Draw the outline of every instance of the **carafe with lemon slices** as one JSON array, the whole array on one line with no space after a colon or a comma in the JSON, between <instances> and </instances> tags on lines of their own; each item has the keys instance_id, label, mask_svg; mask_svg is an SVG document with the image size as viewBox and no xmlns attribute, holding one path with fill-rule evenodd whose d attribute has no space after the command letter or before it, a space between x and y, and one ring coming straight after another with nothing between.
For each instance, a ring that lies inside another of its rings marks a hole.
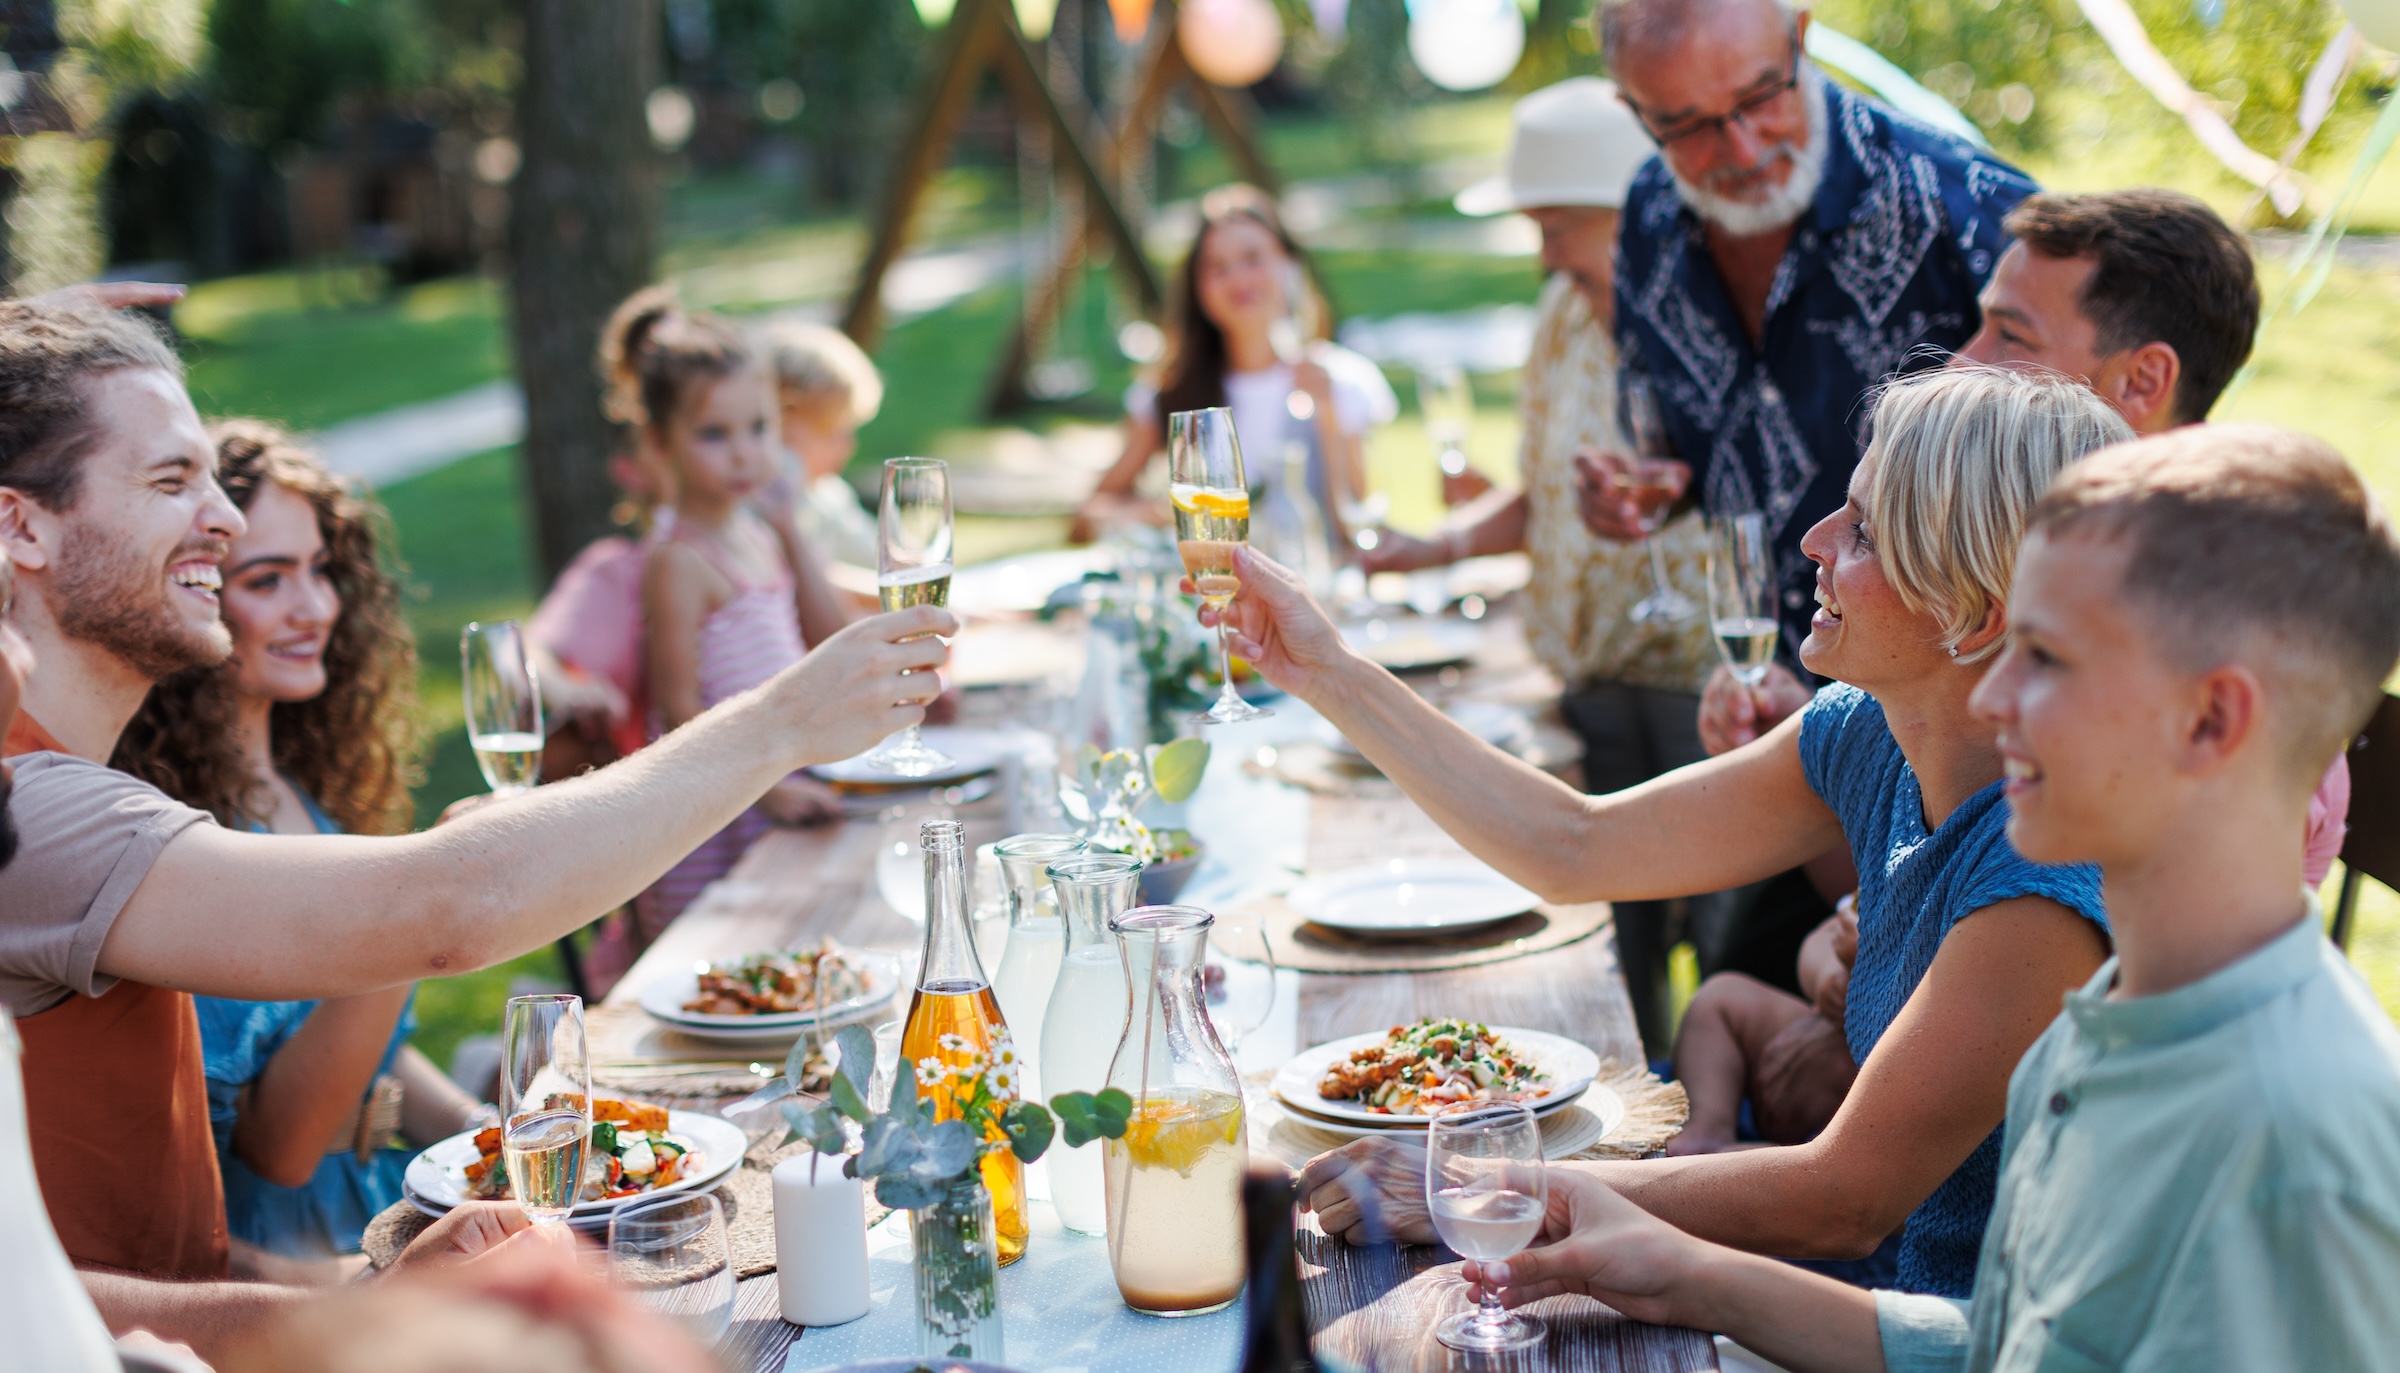
<instances>
[{"instance_id":1,"label":"carafe with lemon slices","mask_svg":"<svg viewBox=\"0 0 2400 1373\"><path fill-rule=\"evenodd\" d=\"M1127 1306L1145 1314L1174 1317L1220 1310L1241 1295L1246 1273L1240 1189L1249 1154L1240 1078L1205 1013L1200 979L1211 913L1189 905L1133 908L1109 923L1122 952L1131 1002L1126 1028L1109 1071L1108 1086L1125 1091L1135 1103L1124 1139L1104 1141L1107 1232L1113 1274Z\"/></svg>"}]
</instances>

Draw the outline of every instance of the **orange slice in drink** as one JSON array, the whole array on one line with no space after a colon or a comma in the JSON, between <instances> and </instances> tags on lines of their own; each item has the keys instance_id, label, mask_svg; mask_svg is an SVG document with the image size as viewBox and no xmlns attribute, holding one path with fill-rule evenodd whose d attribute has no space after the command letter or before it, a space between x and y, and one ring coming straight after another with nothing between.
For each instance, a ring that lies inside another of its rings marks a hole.
<instances>
[{"instance_id":1,"label":"orange slice in drink","mask_svg":"<svg viewBox=\"0 0 2400 1373\"><path fill-rule=\"evenodd\" d=\"M1248 491L1224 491L1178 483L1171 487L1171 501L1178 508L1187 512L1218 518L1248 518L1251 512Z\"/></svg>"},{"instance_id":2,"label":"orange slice in drink","mask_svg":"<svg viewBox=\"0 0 2400 1373\"><path fill-rule=\"evenodd\" d=\"M1232 1144L1239 1138L1241 1122L1239 1103L1226 1097L1221 1105L1152 1097L1137 1106L1123 1140L1133 1164L1146 1168L1170 1168L1187 1175L1208 1149L1218 1143Z\"/></svg>"}]
</instances>

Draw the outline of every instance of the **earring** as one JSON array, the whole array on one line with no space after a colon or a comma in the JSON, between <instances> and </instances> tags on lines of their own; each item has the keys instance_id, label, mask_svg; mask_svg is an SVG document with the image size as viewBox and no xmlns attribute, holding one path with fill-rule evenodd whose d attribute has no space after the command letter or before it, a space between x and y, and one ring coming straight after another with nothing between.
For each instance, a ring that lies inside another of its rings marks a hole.
<instances>
[{"instance_id":1,"label":"earring","mask_svg":"<svg viewBox=\"0 0 2400 1373\"><path fill-rule=\"evenodd\" d=\"M1959 656L1959 650L1957 646L1953 645L1947 648L1947 653L1950 658L1955 659Z\"/></svg>"}]
</instances>

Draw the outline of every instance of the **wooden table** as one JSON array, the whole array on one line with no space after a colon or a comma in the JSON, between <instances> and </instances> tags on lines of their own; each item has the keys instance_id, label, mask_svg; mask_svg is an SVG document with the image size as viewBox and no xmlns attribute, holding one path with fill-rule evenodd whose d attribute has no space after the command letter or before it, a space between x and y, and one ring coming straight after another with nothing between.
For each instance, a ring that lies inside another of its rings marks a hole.
<instances>
[{"instance_id":1,"label":"wooden table","mask_svg":"<svg viewBox=\"0 0 2400 1373\"><path fill-rule=\"evenodd\" d=\"M870 820L825 829L772 832L662 936L603 1003L630 1009L638 988L662 973L699 960L830 936L852 946L914 950L922 933L877 896L873 866L880 828ZM1357 976L1297 974L1296 1043L1301 1047L1438 1013L1550 1031L1582 1041L1604 1057L1640 1062L1639 1042L1610 941L1603 934L1544 954L1457 971ZM1430 1315L1467 1304L1446 1251L1430 1247L1353 1249L1310 1228L1300 1238L1311 1325L1323 1350L1347 1362L1386 1369L1465 1366L1426 1334ZM1532 1367L1653 1373L1718 1367L1712 1343L1697 1332L1641 1325L1584 1299L1554 1299L1543 1304L1557 1334ZM1334 822L1308 839L1309 866L1318 870L1375 856L1444 851L1452 843L1411 802L1392 800L1369 805L1315 806L1313 814ZM778 1371L802 1331L777 1319L775 1278L771 1273L741 1283L727 1367ZM1003 837L997 798L960 811L972 843ZM1498 669L1522 670L1522 642L1502 640ZM1219 786L1219 773L1238 774L1240 759L1219 757L1207 785ZM1307 721L1306 709L1284 704L1286 734ZM1217 736L1241 747L1253 746L1233 731Z\"/></svg>"}]
</instances>

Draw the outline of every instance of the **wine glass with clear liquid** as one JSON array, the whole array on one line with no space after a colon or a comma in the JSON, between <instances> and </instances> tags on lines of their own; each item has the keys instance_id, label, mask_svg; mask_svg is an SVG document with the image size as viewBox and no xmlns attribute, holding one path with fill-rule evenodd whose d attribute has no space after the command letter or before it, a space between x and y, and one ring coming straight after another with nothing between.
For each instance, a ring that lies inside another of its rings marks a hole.
<instances>
[{"instance_id":1,"label":"wine glass with clear liquid","mask_svg":"<svg viewBox=\"0 0 2400 1373\"><path fill-rule=\"evenodd\" d=\"M513 619L489 624L470 622L461 633L462 691L465 721L477 763L494 796L522 795L538 782L545 735L538 682L520 625Z\"/></svg>"},{"instance_id":2,"label":"wine glass with clear liquid","mask_svg":"<svg viewBox=\"0 0 2400 1373\"><path fill-rule=\"evenodd\" d=\"M729 1233L722 1207L715 1196L683 1194L658 1197L627 1204L612 1214L608 1231L610 1276L649 1308L675 1320L704 1344L714 1344L729 1330L735 1299L735 1273L730 1254Z\"/></svg>"},{"instance_id":3,"label":"wine glass with clear liquid","mask_svg":"<svg viewBox=\"0 0 2400 1373\"><path fill-rule=\"evenodd\" d=\"M537 1226L562 1224L575 1205L585 1172L591 1129L591 1084L582 999L571 994L511 997L503 1011L501 1072L502 1150L514 1196Z\"/></svg>"},{"instance_id":4,"label":"wine glass with clear liquid","mask_svg":"<svg viewBox=\"0 0 2400 1373\"><path fill-rule=\"evenodd\" d=\"M954 522L946 462L922 458L896 458L885 461L879 511L879 598L886 613L922 605L946 606L953 570ZM955 765L954 760L923 742L919 726L911 725L870 752L865 760L876 768L904 776L927 776Z\"/></svg>"},{"instance_id":5,"label":"wine glass with clear liquid","mask_svg":"<svg viewBox=\"0 0 2400 1373\"><path fill-rule=\"evenodd\" d=\"M1605 478L1614 495L1634 503L1650 559L1654 584L1652 592L1628 611L1633 622L1645 624L1673 624L1690 620L1698 612L1689 599L1671 585L1664 566L1663 551L1654 536L1689 482L1690 469L1674 459L1660 409L1648 378L1629 369L1619 375L1618 416L1629 453L1603 455Z\"/></svg>"},{"instance_id":6,"label":"wine glass with clear liquid","mask_svg":"<svg viewBox=\"0 0 2400 1373\"><path fill-rule=\"evenodd\" d=\"M1523 1103L1471 1102L1448 1107L1428 1121L1425 1192L1431 1217L1441 1240L1459 1255L1488 1265L1519 1253L1539 1235L1546 1210L1547 1188L1539 1121ZM1456 1314L1436 1326L1436 1338L1450 1348L1473 1352L1505 1352L1529 1348L1542 1342L1548 1332L1540 1318L1507 1312L1494 1289L1486 1285L1478 1310Z\"/></svg>"},{"instance_id":7,"label":"wine glass with clear liquid","mask_svg":"<svg viewBox=\"0 0 2400 1373\"><path fill-rule=\"evenodd\" d=\"M1711 626L1723 661L1743 685L1755 687L1763 681L1774 656L1780 630L1773 603L1774 588L1768 573L1771 563L1763 515L1754 511L1710 517L1707 523L1705 574Z\"/></svg>"},{"instance_id":8,"label":"wine glass with clear liquid","mask_svg":"<svg viewBox=\"0 0 2400 1373\"><path fill-rule=\"evenodd\" d=\"M1226 406L1170 414L1169 420L1170 491L1180 556L1195 589L1207 606L1222 612L1236 596L1240 585L1235 563L1237 549L1247 542L1250 520L1250 497L1231 412ZM1216 703L1194 719L1203 725L1265 718L1274 712L1248 704L1234 689L1228 626L1221 620L1218 626L1222 688Z\"/></svg>"}]
</instances>

